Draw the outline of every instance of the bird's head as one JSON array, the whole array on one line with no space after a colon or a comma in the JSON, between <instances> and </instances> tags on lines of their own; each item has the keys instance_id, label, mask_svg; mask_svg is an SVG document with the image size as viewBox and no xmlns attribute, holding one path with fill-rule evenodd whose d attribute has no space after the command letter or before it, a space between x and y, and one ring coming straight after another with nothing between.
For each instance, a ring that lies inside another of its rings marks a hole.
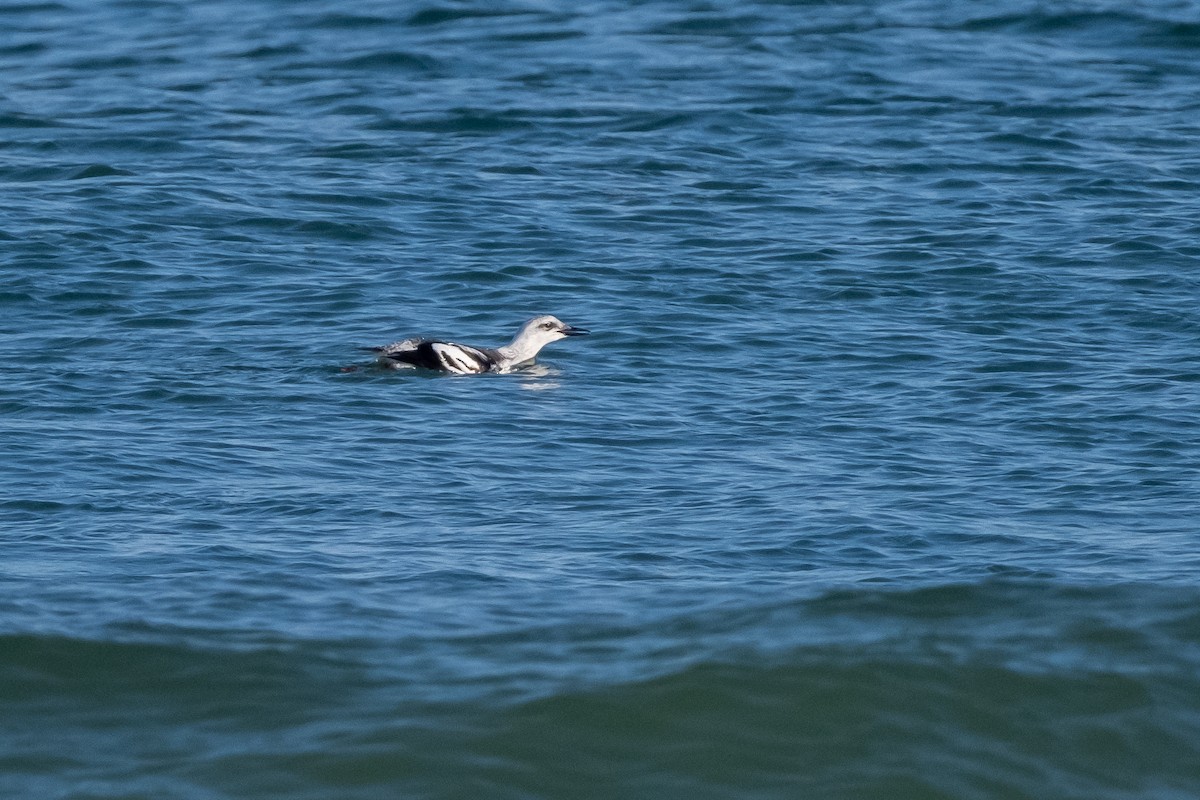
<instances>
[{"instance_id":1,"label":"bird's head","mask_svg":"<svg viewBox=\"0 0 1200 800\"><path fill-rule=\"evenodd\" d=\"M542 315L534 318L525 323L518 335L518 339L522 339L542 345L568 337L589 334L587 330L568 325L552 315Z\"/></svg>"}]
</instances>

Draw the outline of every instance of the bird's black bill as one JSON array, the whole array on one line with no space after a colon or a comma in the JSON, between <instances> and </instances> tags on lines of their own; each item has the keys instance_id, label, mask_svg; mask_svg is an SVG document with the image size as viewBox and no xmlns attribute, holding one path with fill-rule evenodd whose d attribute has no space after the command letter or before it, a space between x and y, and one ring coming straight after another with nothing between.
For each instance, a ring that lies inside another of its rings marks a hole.
<instances>
[{"instance_id":1,"label":"bird's black bill","mask_svg":"<svg viewBox=\"0 0 1200 800\"><path fill-rule=\"evenodd\" d=\"M567 336L573 336L586 335L591 332L588 330L572 326L563 327L562 333Z\"/></svg>"}]
</instances>

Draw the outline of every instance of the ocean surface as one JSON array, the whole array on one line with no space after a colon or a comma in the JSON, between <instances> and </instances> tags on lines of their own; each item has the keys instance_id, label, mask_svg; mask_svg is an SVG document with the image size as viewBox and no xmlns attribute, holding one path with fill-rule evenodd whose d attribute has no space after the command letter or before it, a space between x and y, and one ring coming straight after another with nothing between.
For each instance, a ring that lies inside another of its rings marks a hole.
<instances>
[{"instance_id":1,"label":"ocean surface","mask_svg":"<svg viewBox=\"0 0 1200 800\"><path fill-rule=\"evenodd\" d=\"M23 800L377 800L381 798L983 799L1195 800L1200 778L1200 2L655 1L33 0L0 4L0 798ZM459 376L376 369L359 349L420 333L497 346L539 312L594 331L547 347L536 365L507 375Z\"/></svg>"}]
</instances>

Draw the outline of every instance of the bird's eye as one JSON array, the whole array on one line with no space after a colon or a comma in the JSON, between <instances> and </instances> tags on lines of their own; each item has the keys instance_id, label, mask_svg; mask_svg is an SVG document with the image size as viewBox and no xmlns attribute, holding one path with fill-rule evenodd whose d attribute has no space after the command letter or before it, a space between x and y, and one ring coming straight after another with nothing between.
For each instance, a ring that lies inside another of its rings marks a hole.
<instances>
[{"instance_id":1,"label":"bird's eye","mask_svg":"<svg viewBox=\"0 0 1200 800\"><path fill-rule=\"evenodd\" d=\"M546 330L550 330L554 327L553 323L547 322L548 323L544 323L541 327Z\"/></svg>"}]
</instances>

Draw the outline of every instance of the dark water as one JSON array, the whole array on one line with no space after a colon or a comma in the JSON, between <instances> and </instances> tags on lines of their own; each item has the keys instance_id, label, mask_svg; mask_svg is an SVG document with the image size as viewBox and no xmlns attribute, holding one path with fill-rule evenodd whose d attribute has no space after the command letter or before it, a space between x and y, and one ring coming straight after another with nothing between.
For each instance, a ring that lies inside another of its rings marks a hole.
<instances>
[{"instance_id":1,"label":"dark water","mask_svg":"<svg viewBox=\"0 0 1200 800\"><path fill-rule=\"evenodd\" d=\"M1200 6L1193 2L1076 3L786 2L67 2L0 4L0 415L0 796L18 798L1064 798L1193 798L1200 795L1200 93ZM359 347L422 332L499 345L533 313L553 313L596 334L550 346L536 370L468 378L354 369Z\"/></svg>"}]
</instances>

